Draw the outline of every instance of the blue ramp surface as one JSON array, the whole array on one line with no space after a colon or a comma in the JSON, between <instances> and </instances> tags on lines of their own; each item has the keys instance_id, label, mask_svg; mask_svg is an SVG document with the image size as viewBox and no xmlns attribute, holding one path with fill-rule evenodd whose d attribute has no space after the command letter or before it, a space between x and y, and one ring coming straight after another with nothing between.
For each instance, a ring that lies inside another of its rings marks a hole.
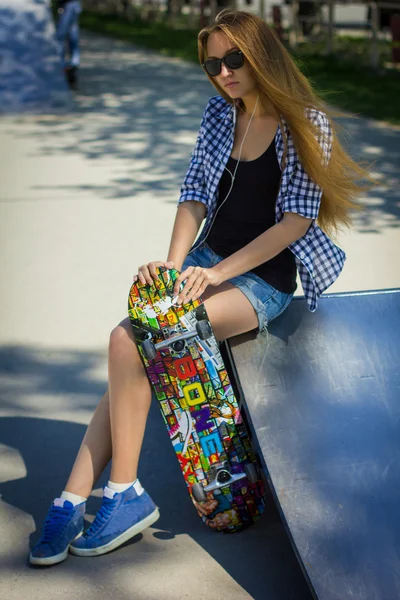
<instances>
[{"instance_id":1,"label":"blue ramp surface","mask_svg":"<svg viewBox=\"0 0 400 600\"><path fill-rule=\"evenodd\" d=\"M72 98L66 83L61 63L59 47L55 37L55 30L49 7L49 0L0 0L0 114L68 112L72 107Z\"/></svg>"},{"instance_id":2,"label":"blue ramp surface","mask_svg":"<svg viewBox=\"0 0 400 600\"><path fill-rule=\"evenodd\" d=\"M231 349L242 389L260 445L270 483L299 560L315 596L322 600L398 600L400 596L400 289L381 292L333 295L322 298L316 314L309 313L303 299L295 299L285 314L272 324L267 336L240 336L231 340Z\"/></svg>"}]
</instances>

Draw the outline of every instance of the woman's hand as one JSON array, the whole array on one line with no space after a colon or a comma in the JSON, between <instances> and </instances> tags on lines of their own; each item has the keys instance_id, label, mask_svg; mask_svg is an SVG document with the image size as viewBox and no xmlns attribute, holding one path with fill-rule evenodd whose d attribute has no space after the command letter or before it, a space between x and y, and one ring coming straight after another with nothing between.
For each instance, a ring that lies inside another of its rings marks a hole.
<instances>
[{"instance_id":1,"label":"woman's hand","mask_svg":"<svg viewBox=\"0 0 400 600\"><path fill-rule=\"evenodd\" d=\"M216 286L220 285L223 282L221 276L212 268L206 268L189 266L186 270L181 273L175 282L174 293L175 297L178 296L177 301L178 304L183 304L198 299L204 292L209 285ZM180 291L180 287L183 282L185 282L182 291Z\"/></svg>"},{"instance_id":2,"label":"woman's hand","mask_svg":"<svg viewBox=\"0 0 400 600\"><path fill-rule=\"evenodd\" d=\"M133 277L133 281L136 282L138 279L144 286L145 284L152 285L153 281L157 279L157 275L156 270L157 267L163 267L169 269L174 268L174 263L171 261L167 262L157 261L152 261L146 265L142 265L138 270L138 274Z\"/></svg>"}]
</instances>

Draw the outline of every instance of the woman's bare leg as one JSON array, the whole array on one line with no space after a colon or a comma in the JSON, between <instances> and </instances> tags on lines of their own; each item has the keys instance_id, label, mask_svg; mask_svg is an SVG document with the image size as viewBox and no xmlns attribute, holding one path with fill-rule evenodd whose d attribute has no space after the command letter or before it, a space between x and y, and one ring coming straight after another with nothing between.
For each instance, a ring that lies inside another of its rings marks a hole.
<instances>
[{"instance_id":1,"label":"woman's bare leg","mask_svg":"<svg viewBox=\"0 0 400 600\"><path fill-rule=\"evenodd\" d=\"M112 459L111 480L116 483L126 483L136 479L139 458L148 414L151 401L151 389L135 341L130 324L129 319L125 319L111 334L109 353L109 377L110 411L112 446ZM207 293L205 301L206 308L217 339L221 340L254 329L258 324L257 316L250 302L241 291L228 282Z\"/></svg>"},{"instance_id":2,"label":"woman's bare leg","mask_svg":"<svg viewBox=\"0 0 400 600\"><path fill-rule=\"evenodd\" d=\"M92 418L82 442L72 470L65 488L66 491L85 497L89 496L95 483L110 460L112 454L111 435L109 411L109 395L108 390L102 398L98 405Z\"/></svg>"},{"instance_id":3,"label":"woman's bare leg","mask_svg":"<svg viewBox=\"0 0 400 600\"><path fill-rule=\"evenodd\" d=\"M95 483L112 457L111 480L117 483L134 481L137 476L137 468L151 397L151 390L136 345L129 321L127 318L113 330L110 337L109 352L109 388L98 405L86 432L69 478L65 490L84 497L89 495Z\"/></svg>"},{"instance_id":4,"label":"woman's bare leg","mask_svg":"<svg viewBox=\"0 0 400 600\"><path fill-rule=\"evenodd\" d=\"M112 445L112 457L111 480L116 483L124 483L134 481L137 477L138 462L151 400L151 388L136 345L129 319L128 317L112 332L110 340L109 355L109 374L110 414Z\"/></svg>"},{"instance_id":5,"label":"woman's bare leg","mask_svg":"<svg viewBox=\"0 0 400 600\"><path fill-rule=\"evenodd\" d=\"M258 317L252 305L245 295L239 289L228 282L225 282L219 286L207 288L203 296L204 301L208 316L210 321L216 338L220 341L252 330L258 327Z\"/></svg>"},{"instance_id":6,"label":"woman's bare leg","mask_svg":"<svg viewBox=\"0 0 400 600\"><path fill-rule=\"evenodd\" d=\"M111 480L118 484L136 480L138 464L151 398L151 390L136 345L128 318L111 332L109 351L109 389L100 401L84 438L66 487L67 491L86 497L90 494L94 484L112 456ZM227 282L216 288L209 288L204 295L206 308L217 339L222 340L256 328L258 324L257 316L251 304L239 289Z\"/></svg>"},{"instance_id":7,"label":"woman's bare leg","mask_svg":"<svg viewBox=\"0 0 400 600\"><path fill-rule=\"evenodd\" d=\"M136 479L138 463L151 399L151 389L139 355L129 321L125 319L111 334L109 352L109 388L97 407L84 438L65 490L83 497L89 496L94 484L112 455L111 480L116 483L129 483ZM148 514L143 518L136 511L136 504L128 498L125 508L129 506L132 513L131 525L121 531L113 525L117 509L110 513L110 496L105 496L99 514L100 522L104 525L103 507L110 517L108 533L102 538L95 526L97 515L93 526L83 536L79 537L83 524L84 504L80 503L73 509L67 505L68 511L58 512L60 519L69 520L71 538L66 540L57 533L53 513L60 509L60 504L53 503L46 518L42 537L30 553L29 560L33 565L49 565L64 561L69 551L81 556L92 556L109 552L155 522L159 516L159 511L149 496L143 496ZM241 291L226 282L222 286L207 291L205 298L206 308L217 339L221 340L255 328L257 324L257 317L250 303ZM54 548L47 543L50 531L54 537Z\"/></svg>"}]
</instances>

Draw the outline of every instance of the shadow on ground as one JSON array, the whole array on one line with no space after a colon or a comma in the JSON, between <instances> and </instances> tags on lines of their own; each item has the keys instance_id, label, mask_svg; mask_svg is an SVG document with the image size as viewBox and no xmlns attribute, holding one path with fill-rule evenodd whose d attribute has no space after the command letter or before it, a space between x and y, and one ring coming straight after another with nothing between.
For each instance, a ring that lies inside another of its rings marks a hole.
<instances>
[{"instance_id":1,"label":"shadow on ground","mask_svg":"<svg viewBox=\"0 0 400 600\"><path fill-rule=\"evenodd\" d=\"M50 191L55 198L66 192L72 192L78 196L86 191L94 192L99 199L120 200L134 197L142 192L165 195L167 202L176 202L181 182L187 168L203 110L208 98L216 92L206 79L200 68L177 59L162 57L147 50L141 50L124 42L84 32L82 42L83 61L80 77L80 88L76 96L76 111L68 117L59 118L38 117L34 131L22 133L20 129L15 134L35 138L38 156L77 155L87 161L118 161L118 176L109 176L107 183L52 186L34 186L38 192ZM346 146L355 158L373 165L373 171L379 174L379 186L368 192L362 201L364 210L355 214L355 229L361 232L378 232L400 225L400 215L398 165L400 161L400 131L366 119L342 118L341 122Z\"/></svg>"},{"instance_id":2,"label":"shadow on ground","mask_svg":"<svg viewBox=\"0 0 400 600\"><path fill-rule=\"evenodd\" d=\"M27 474L20 478L10 462L7 472L12 474L0 487L3 502L33 517L37 527L41 525L50 501L63 487L86 427L84 424L62 419L61 415L70 410L80 420L93 409L105 387L105 381L92 381L88 374L105 357L95 353L53 351L44 354L28 348L3 347L0 352L0 376L3 413L19 415L3 417L0 422L0 443L6 448L5 461L16 452L22 459ZM153 401L140 464L140 476L147 489L160 507L162 515L153 534L158 543L172 550L176 536L188 535L230 575L252 598L276 600L308 600L310 595L272 501L266 515L250 530L234 535L211 533L201 522L192 506L157 406ZM133 550L142 539L138 536L112 555L85 562L85 571L89 576L92 568L115 568L119 560L135 564L136 554ZM51 569L52 577L59 573L82 574L80 559L71 557L58 571ZM13 571L26 561L26 555L10 556L2 565ZM93 515L101 503L98 497L90 497L88 504L88 513ZM181 557L181 568L190 564L190 556ZM157 554L150 552L145 559L157 563ZM96 488L107 482L106 471ZM38 533L33 533L31 542L37 541ZM79 399L79 407L74 397Z\"/></svg>"}]
</instances>

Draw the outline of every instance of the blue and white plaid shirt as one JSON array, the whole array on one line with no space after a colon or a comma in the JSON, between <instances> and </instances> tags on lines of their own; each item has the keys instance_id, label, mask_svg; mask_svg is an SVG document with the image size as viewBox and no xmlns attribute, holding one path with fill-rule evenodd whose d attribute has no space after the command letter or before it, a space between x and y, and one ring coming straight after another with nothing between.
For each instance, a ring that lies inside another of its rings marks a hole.
<instances>
[{"instance_id":1,"label":"blue and white plaid shirt","mask_svg":"<svg viewBox=\"0 0 400 600\"><path fill-rule=\"evenodd\" d=\"M281 222L284 212L293 212L313 220L306 234L301 238L289 246L295 257L305 297L311 312L316 309L319 296L335 281L342 269L346 257L344 252L333 243L314 221L318 215L323 190L307 175L299 160L292 137L285 121L282 119L287 139L287 149L286 164L282 174L280 187L276 203L276 222ZM192 250L205 240L210 230L217 206L219 182L232 150L234 135L234 108L221 97L217 96L210 99L204 113L189 169L182 185L179 203L191 200L201 201L207 208L206 222L201 233ZM332 131L325 114L314 109L309 111L308 116L318 127L322 133L319 140L325 159L329 160L332 147ZM274 140L279 164L283 167L284 142L279 126Z\"/></svg>"}]
</instances>

